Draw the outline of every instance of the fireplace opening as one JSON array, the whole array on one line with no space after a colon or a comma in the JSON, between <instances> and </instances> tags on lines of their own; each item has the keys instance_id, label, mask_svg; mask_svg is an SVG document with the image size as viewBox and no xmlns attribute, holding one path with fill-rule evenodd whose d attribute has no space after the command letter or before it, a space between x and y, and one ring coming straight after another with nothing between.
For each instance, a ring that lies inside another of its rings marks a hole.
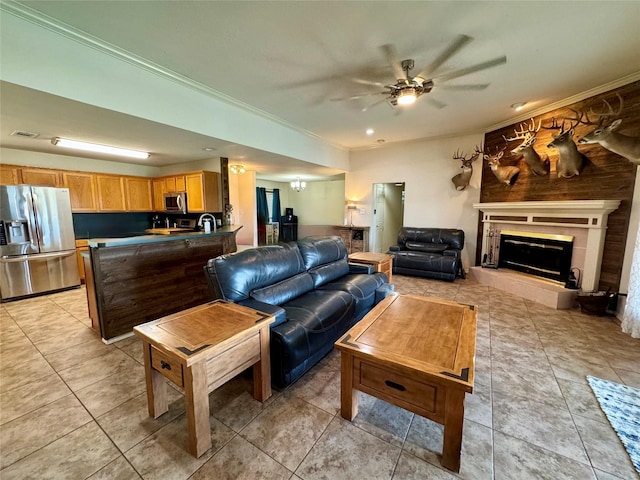
<instances>
[{"instance_id":1,"label":"fireplace opening","mask_svg":"<svg viewBox=\"0 0 640 480\"><path fill-rule=\"evenodd\" d=\"M542 234L529 232L508 231L504 230L500 232L500 243L498 267L511 269L564 283L568 280L570 271L574 236Z\"/></svg>"}]
</instances>

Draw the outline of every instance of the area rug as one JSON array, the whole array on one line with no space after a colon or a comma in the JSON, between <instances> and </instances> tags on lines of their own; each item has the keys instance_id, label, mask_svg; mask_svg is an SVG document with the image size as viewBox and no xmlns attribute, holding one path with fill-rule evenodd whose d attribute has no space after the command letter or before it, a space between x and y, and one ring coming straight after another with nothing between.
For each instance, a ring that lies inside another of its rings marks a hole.
<instances>
[{"instance_id":1,"label":"area rug","mask_svg":"<svg viewBox=\"0 0 640 480\"><path fill-rule=\"evenodd\" d=\"M623 385L591 376L586 377L603 411L625 447L636 470L640 473L640 389Z\"/></svg>"}]
</instances>

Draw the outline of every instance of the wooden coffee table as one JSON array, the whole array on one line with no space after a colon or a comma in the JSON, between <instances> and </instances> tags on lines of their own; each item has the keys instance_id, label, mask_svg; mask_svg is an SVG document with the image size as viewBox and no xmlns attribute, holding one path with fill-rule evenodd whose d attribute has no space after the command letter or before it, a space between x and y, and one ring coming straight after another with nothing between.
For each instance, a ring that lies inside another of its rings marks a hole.
<instances>
[{"instance_id":1,"label":"wooden coffee table","mask_svg":"<svg viewBox=\"0 0 640 480\"><path fill-rule=\"evenodd\" d=\"M249 367L253 366L254 387L253 397L262 402L271 396L271 382L269 348L270 335L269 326L276 318L265 313L224 301L218 300L134 327L134 332L142 338L145 368L149 415L156 419L168 410L168 404L165 378L184 389L188 428L188 451L197 458L211 448L211 436L209 420L209 393Z\"/></svg>"},{"instance_id":2,"label":"wooden coffee table","mask_svg":"<svg viewBox=\"0 0 640 480\"><path fill-rule=\"evenodd\" d=\"M348 257L350 262L368 264L374 265L377 272L381 272L386 274L388 278L388 283L392 283L392 264L394 256L389 254L369 252L358 252L349 255Z\"/></svg>"},{"instance_id":3,"label":"wooden coffee table","mask_svg":"<svg viewBox=\"0 0 640 480\"><path fill-rule=\"evenodd\" d=\"M337 341L335 345L341 352L341 416L350 421L357 415L358 405L357 390L361 391L444 425L444 436L441 463L445 467L458 473L460 465L465 393L473 392L476 333L476 307L439 299L410 295L393 294L374 307L364 318Z\"/></svg>"}]
</instances>

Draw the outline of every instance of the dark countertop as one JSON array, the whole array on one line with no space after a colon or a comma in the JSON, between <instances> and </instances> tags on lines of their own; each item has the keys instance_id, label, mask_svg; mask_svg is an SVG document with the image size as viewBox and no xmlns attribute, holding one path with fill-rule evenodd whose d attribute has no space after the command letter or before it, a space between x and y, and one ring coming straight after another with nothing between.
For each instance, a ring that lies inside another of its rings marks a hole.
<instances>
[{"instance_id":1,"label":"dark countertop","mask_svg":"<svg viewBox=\"0 0 640 480\"><path fill-rule=\"evenodd\" d=\"M118 238L92 238L88 239L88 246L92 248L103 248L132 245L146 243L163 242L171 240L182 240L195 237L210 237L235 234L243 225L220 226L215 232L206 233L202 232L192 232L165 234L154 234L133 236Z\"/></svg>"}]
</instances>

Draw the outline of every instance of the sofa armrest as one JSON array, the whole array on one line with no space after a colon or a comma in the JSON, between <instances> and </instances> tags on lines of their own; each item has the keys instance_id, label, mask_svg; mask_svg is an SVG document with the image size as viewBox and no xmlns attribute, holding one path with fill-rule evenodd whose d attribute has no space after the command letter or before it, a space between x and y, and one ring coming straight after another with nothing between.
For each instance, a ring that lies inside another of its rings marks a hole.
<instances>
[{"instance_id":1,"label":"sofa armrest","mask_svg":"<svg viewBox=\"0 0 640 480\"><path fill-rule=\"evenodd\" d=\"M389 252L394 252L401 251L402 249L402 247L398 245L394 245L389 247Z\"/></svg>"},{"instance_id":2,"label":"sofa armrest","mask_svg":"<svg viewBox=\"0 0 640 480\"><path fill-rule=\"evenodd\" d=\"M371 274L375 273L375 269L373 265L367 264L353 263L349 262L349 273L364 274Z\"/></svg>"},{"instance_id":3,"label":"sofa armrest","mask_svg":"<svg viewBox=\"0 0 640 480\"><path fill-rule=\"evenodd\" d=\"M460 250L454 249L448 249L443 252L443 255L448 256L460 257L461 253Z\"/></svg>"},{"instance_id":4,"label":"sofa armrest","mask_svg":"<svg viewBox=\"0 0 640 480\"><path fill-rule=\"evenodd\" d=\"M272 328L285 322L286 322L286 311L279 306L261 302L252 298L249 298L238 302L236 302L240 305L244 306L275 316L276 321L269 326Z\"/></svg>"}]
</instances>

